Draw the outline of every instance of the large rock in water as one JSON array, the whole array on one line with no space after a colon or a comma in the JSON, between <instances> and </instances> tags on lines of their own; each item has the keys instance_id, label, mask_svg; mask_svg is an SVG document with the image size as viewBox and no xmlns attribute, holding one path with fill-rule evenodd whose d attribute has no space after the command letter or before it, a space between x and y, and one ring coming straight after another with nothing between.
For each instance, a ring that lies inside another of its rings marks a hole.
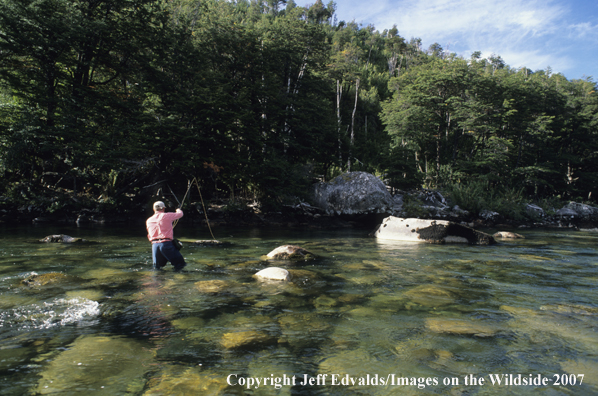
<instances>
[{"instance_id":1,"label":"large rock in water","mask_svg":"<svg viewBox=\"0 0 598 396\"><path fill-rule=\"evenodd\" d=\"M306 250L301 247L294 245L284 245L278 247L267 254L267 259L286 260L298 261L305 260L310 260L315 258L314 254Z\"/></svg>"},{"instance_id":2,"label":"large rock in water","mask_svg":"<svg viewBox=\"0 0 598 396\"><path fill-rule=\"evenodd\" d=\"M141 394L144 386L143 380L150 371L155 358L155 351L149 348L142 342L129 337L89 335L83 335L58 354L54 353L52 357L40 369L38 387L32 390L32 394L41 395L83 395L87 394L106 395Z\"/></svg>"},{"instance_id":3,"label":"large rock in water","mask_svg":"<svg viewBox=\"0 0 598 396\"><path fill-rule=\"evenodd\" d=\"M76 238L66 235L62 234L58 234L56 235L50 235L40 240L40 242L49 243L76 243L85 242L87 241L81 238Z\"/></svg>"},{"instance_id":4,"label":"large rock in water","mask_svg":"<svg viewBox=\"0 0 598 396\"><path fill-rule=\"evenodd\" d=\"M331 181L326 183L318 183L314 189L314 202L328 214L345 215L356 215L378 213L393 213L396 204L393 198L382 181L373 175L365 172L349 172L337 177Z\"/></svg>"},{"instance_id":5,"label":"large rock in water","mask_svg":"<svg viewBox=\"0 0 598 396\"><path fill-rule=\"evenodd\" d=\"M292 276L287 270L282 268L276 267L268 267L257 272L254 276L259 279L269 280L286 281L291 280Z\"/></svg>"},{"instance_id":6,"label":"large rock in water","mask_svg":"<svg viewBox=\"0 0 598 396\"><path fill-rule=\"evenodd\" d=\"M384 219L382 223L374 233L375 237L381 239L419 242L440 243L465 243L477 245L487 245L496 243L495 239L490 235L466 226L448 221L438 220L430 220L410 218L400 218L391 216Z\"/></svg>"}]
</instances>

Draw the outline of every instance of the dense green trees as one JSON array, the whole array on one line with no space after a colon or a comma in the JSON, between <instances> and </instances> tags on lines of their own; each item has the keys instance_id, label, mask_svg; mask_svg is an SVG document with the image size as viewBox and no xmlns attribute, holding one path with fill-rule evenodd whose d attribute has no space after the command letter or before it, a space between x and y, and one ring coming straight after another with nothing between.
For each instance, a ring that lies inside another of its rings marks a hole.
<instances>
[{"instance_id":1,"label":"dense green trees","mask_svg":"<svg viewBox=\"0 0 598 396\"><path fill-rule=\"evenodd\" d=\"M305 9L291 1L259 0L229 2L221 0L0 0L0 171L3 181L0 194L14 201L36 203L52 211L75 202L101 202L128 207L142 201L165 181L182 188L190 178L199 177L208 195L253 197L262 203L274 203L305 194L314 178L329 178L345 170L362 170L379 174L396 187L447 186L478 181L493 189L520 189L530 196L595 199L598 171L598 100L592 79L570 81L558 73L510 69L498 55L483 60L477 52L468 60L446 52L437 43L423 51L420 40L404 41L396 27L384 31L334 19L336 4L318 1Z\"/></svg>"},{"instance_id":2,"label":"dense green trees","mask_svg":"<svg viewBox=\"0 0 598 396\"><path fill-rule=\"evenodd\" d=\"M98 195L113 193L113 187L117 186L117 176L138 160L133 153L140 130L138 122L145 110L142 104L145 95L138 87L143 86L142 71L148 59L148 45L165 39L164 28L169 22L168 14L158 2L145 0L121 1L8 0L0 2L0 73L3 91L10 107L3 112L1 122L2 168L5 193L29 201L48 198L56 205L56 193L65 192L74 197L85 191Z\"/></svg>"},{"instance_id":3,"label":"dense green trees","mask_svg":"<svg viewBox=\"0 0 598 396\"><path fill-rule=\"evenodd\" d=\"M432 52L425 62L390 80L393 98L385 103L382 117L396 145L409 148L402 152L412 156L423 181L428 185L439 186L459 182L482 180L497 188L522 188L530 196L539 198L557 195L566 198L590 199L598 176L595 169L595 157L598 142L595 127L595 85L591 80L569 81L559 74L553 75L546 71L511 70L499 59L480 60L477 53L468 61L452 55L439 56Z\"/></svg>"}]
</instances>

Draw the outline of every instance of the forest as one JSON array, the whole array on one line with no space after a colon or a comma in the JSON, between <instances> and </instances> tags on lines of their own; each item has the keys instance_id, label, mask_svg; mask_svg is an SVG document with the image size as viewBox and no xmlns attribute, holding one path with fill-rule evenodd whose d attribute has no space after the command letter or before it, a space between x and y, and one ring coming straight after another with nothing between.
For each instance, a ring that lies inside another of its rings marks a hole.
<instances>
[{"instance_id":1,"label":"forest","mask_svg":"<svg viewBox=\"0 0 598 396\"><path fill-rule=\"evenodd\" d=\"M293 0L0 0L0 199L3 204L31 205L50 213L69 207L101 206L107 210L136 210L147 205L148 197L165 184L182 194L191 179L198 178L205 199L249 200L268 210L289 202L308 199L311 184L352 170L374 173L395 189L440 189L462 200L485 194L497 199L545 202L553 200L595 202L598 183L598 98L592 77L572 81L553 71L510 68L498 54L483 59L479 51L467 58L444 50L439 43L423 48L421 39L401 37L399 25L384 31L335 18L336 4L318 1L307 7L297 6Z\"/></svg>"}]
</instances>

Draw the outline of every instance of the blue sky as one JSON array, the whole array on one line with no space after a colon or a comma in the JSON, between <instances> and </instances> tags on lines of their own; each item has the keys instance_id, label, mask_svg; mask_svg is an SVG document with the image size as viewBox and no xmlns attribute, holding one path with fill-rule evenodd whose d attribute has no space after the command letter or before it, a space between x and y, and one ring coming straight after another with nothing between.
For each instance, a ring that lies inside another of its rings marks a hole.
<instances>
[{"instance_id":1,"label":"blue sky","mask_svg":"<svg viewBox=\"0 0 598 396\"><path fill-rule=\"evenodd\" d=\"M336 16L338 21L354 21L365 26L372 23L380 33L396 24L400 35L408 41L414 37L422 39L423 49L436 42L445 49L467 58L475 51L481 51L483 56L500 55L507 64L514 68L526 67L534 71L550 67L553 73L561 73L571 80L592 77L593 81L598 81L598 1L593 0L393 0L335 0L337 7ZM304 6L316 1L295 0L297 5ZM329 0L322 0L326 5Z\"/></svg>"}]
</instances>

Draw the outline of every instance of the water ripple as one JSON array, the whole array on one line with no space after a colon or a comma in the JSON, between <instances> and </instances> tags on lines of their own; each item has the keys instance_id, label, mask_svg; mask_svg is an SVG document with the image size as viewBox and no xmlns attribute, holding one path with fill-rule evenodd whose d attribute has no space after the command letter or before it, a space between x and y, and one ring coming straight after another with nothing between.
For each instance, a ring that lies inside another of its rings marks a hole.
<instances>
[{"instance_id":1,"label":"water ripple","mask_svg":"<svg viewBox=\"0 0 598 396\"><path fill-rule=\"evenodd\" d=\"M99 315L100 311L98 302L89 300L84 298L75 298L67 299L61 298L39 304L33 304L12 309L0 313L0 328L17 328L18 330L29 329L46 329L58 326L63 326L74 323L83 324Z\"/></svg>"}]
</instances>

